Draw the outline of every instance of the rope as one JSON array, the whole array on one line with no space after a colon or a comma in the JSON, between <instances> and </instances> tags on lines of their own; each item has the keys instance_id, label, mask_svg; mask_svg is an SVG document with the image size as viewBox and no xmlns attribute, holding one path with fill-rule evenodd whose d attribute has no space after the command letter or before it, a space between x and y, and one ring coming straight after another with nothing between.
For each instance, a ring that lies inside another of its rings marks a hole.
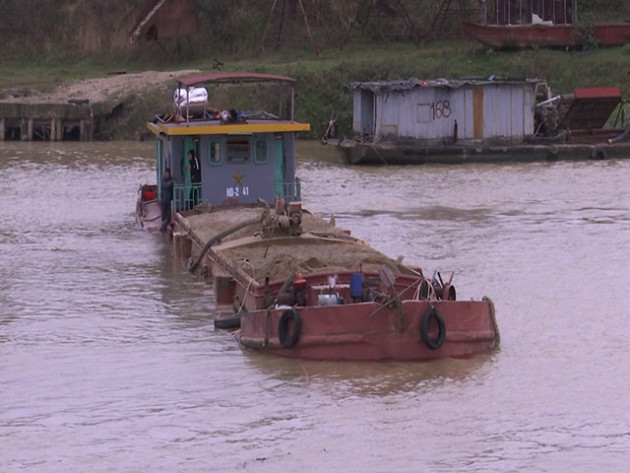
<instances>
[{"instance_id":1,"label":"rope","mask_svg":"<svg viewBox=\"0 0 630 473\"><path fill-rule=\"evenodd\" d=\"M377 309L371 313L368 317L370 318L372 317L383 308L389 305L394 299L388 297L386 301L377 307ZM417 284L423 280L419 279L414 281L400 292L402 293L410 289L416 284ZM416 298L417 300L417 295Z\"/></svg>"},{"instance_id":2,"label":"rope","mask_svg":"<svg viewBox=\"0 0 630 473\"><path fill-rule=\"evenodd\" d=\"M427 299L428 300L437 300L437 295L433 286L428 280L429 279L423 279L423 281L427 281L428 290ZM419 300L420 291L421 287L421 284L419 284L415 291L414 296L414 300Z\"/></svg>"},{"instance_id":3,"label":"rope","mask_svg":"<svg viewBox=\"0 0 630 473\"><path fill-rule=\"evenodd\" d=\"M245 302L245 298L251 286L255 279L255 269L253 265L249 260L245 259L244 258L241 262L241 266L243 266L247 264L252 268L252 276L245 290L240 306L237 311L236 315L240 314L243 308Z\"/></svg>"}]
</instances>

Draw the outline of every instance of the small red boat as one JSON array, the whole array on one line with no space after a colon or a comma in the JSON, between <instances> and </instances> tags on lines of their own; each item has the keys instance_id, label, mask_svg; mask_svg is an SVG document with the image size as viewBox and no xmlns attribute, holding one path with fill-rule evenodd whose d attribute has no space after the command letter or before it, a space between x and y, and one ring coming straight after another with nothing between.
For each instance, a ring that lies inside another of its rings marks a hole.
<instances>
[{"instance_id":1,"label":"small red boat","mask_svg":"<svg viewBox=\"0 0 630 473\"><path fill-rule=\"evenodd\" d=\"M159 231L161 224L161 212L159 202L157 196L157 185L151 184L146 184L139 186L136 207L136 221L140 228L150 232L154 232Z\"/></svg>"}]
</instances>

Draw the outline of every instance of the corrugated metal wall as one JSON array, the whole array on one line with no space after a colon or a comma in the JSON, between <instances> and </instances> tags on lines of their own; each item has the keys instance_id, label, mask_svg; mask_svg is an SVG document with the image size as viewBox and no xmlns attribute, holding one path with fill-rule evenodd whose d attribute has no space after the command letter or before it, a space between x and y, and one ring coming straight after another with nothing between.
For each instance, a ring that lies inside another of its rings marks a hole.
<instances>
[{"instance_id":1,"label":"corrugated metal wall","mask_svg":"<svg viewBox=\"0 0 630 473\"><path fill-rule=\"evenodd\" d=\"M362 135L367 134L363 131L362 110L362 102L361 98L363 90L359 89L355 89L353 93L353 132Z\"/></svg>"},{"instance_id":2,"label":"corrugated metal wall","mask_svg":"<svg viewBox=\"0 0 630 473\"><path fill-rule=\"evenodd\" d=\"M453 138L456 122L458 138L519 138L533 133L533 84L523 83L508 84L507 83L470 85L458 88L436 87L421 87L403 92L382 89L375 97L376 113L376 134L379 139L398 137L434 139ZM365 117L365 110L357 106L357 98L361 95L355 93L355 131L365 130L360 117Z\"/></svg>"},{"instance_id":3,"label":"corrugated metal wall","mask_svg":"<svg viewBox=\"0 0 630 473\"><path fill-rule=\"evenodd\" d=\"M354 91L353 112L353 131L358 134L363 135L369 135L374 134L374 107L375 103L374 98L374 93L368 90L357 89Z\"/></svg>"}]
</instances>

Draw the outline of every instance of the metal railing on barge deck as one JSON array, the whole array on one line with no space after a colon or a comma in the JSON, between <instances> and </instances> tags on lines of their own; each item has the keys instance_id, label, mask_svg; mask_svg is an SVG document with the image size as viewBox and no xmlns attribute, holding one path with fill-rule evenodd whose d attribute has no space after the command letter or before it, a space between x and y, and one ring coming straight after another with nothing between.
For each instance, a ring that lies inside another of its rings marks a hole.
<instances>
[{"instance_id":1,"label":"metal railing on barge deck","mask_svg":"<svg viewBox=\"0 0 630 473\"><path fill-rule=\"evenodd\" d=\"M189 186L179 184L174 185L174 196L173 205L176 212L184 210L188 210L192 209L197 205L202 202L201 197L201 184L197 183Z\"/></svg>"},{"instance_id":2,"label":"metal railing on barge deck","mask_svg":"<svg viewBox=\"0 0 630 473\"><path fill-rule=\"evenodd\" d=\"M295 180L285 181L277 180L275 186L276 197L283 197L287 201L301 201L301 182L299 178L295 178Z\"/></svg>"}]
</instances>

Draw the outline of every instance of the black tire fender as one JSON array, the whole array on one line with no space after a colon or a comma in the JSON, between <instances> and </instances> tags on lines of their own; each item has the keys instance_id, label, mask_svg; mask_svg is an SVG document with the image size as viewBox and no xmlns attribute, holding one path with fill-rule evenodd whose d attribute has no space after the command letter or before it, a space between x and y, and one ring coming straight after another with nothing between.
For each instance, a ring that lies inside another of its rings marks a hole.
<instances>
[{"instance_id":1,"label":"black tire fender","mask_svg":"<svg viewBox=\"0 0 630 473\"><path fill-rule=\"evenodd\" d=\"M441 347L445 340L446 334L446 328L445 323L442 317L434 306L430 306L422 316L420 326L420 335L422 340L429 349L436 350ZM429 335L429 326L432 319L434 319L438 326L438 334L435 340L431 339Z\"/></svg>"},{"instance_id":2,"label":"black tire fender","mask_svg":"<svg viewBox=\"0 0 630 473\"><path fill-rule=\"evenodd\" d=\"M591 156L592 160L606 160L608 157L606 149L600 146L597 146L592 149Z\"/></svg>"},{"instance_id":3,"label":"black tire fender","mask_svg":"<svg viewBox=\"0 0 630 473\"><path fill-rule=\"evenodd\" d=\"M291 308L282 313L278 323L278 335L282 348L292 348L298 343L301 332L301 318L299 312L293 308ZM293 333L289 334L289 325L292 320L293 322Z\"/></svg>"},{"instance_id":4,"label":"black tire fender","mask_svg":"<svg viewBox=\"0 0 630 473\"><path fill-rule=\"evenodd\" d=\"M429 296L429 281L423 278L420 284L418 294L418 299L421 300L428 300Z\"/></svg>"},{"instance_id":5,"label":"black tire fender","mask_svg":"<svg viewBox=\"0 0 630 473\"><path fill-rule=\"evenodd\" d=\"M214 327L220 329L227 329L227 330L240 328L241 322L240 317L235 315L236 316L222 316L214 319Z\"/></svg>"}]
</instances>

